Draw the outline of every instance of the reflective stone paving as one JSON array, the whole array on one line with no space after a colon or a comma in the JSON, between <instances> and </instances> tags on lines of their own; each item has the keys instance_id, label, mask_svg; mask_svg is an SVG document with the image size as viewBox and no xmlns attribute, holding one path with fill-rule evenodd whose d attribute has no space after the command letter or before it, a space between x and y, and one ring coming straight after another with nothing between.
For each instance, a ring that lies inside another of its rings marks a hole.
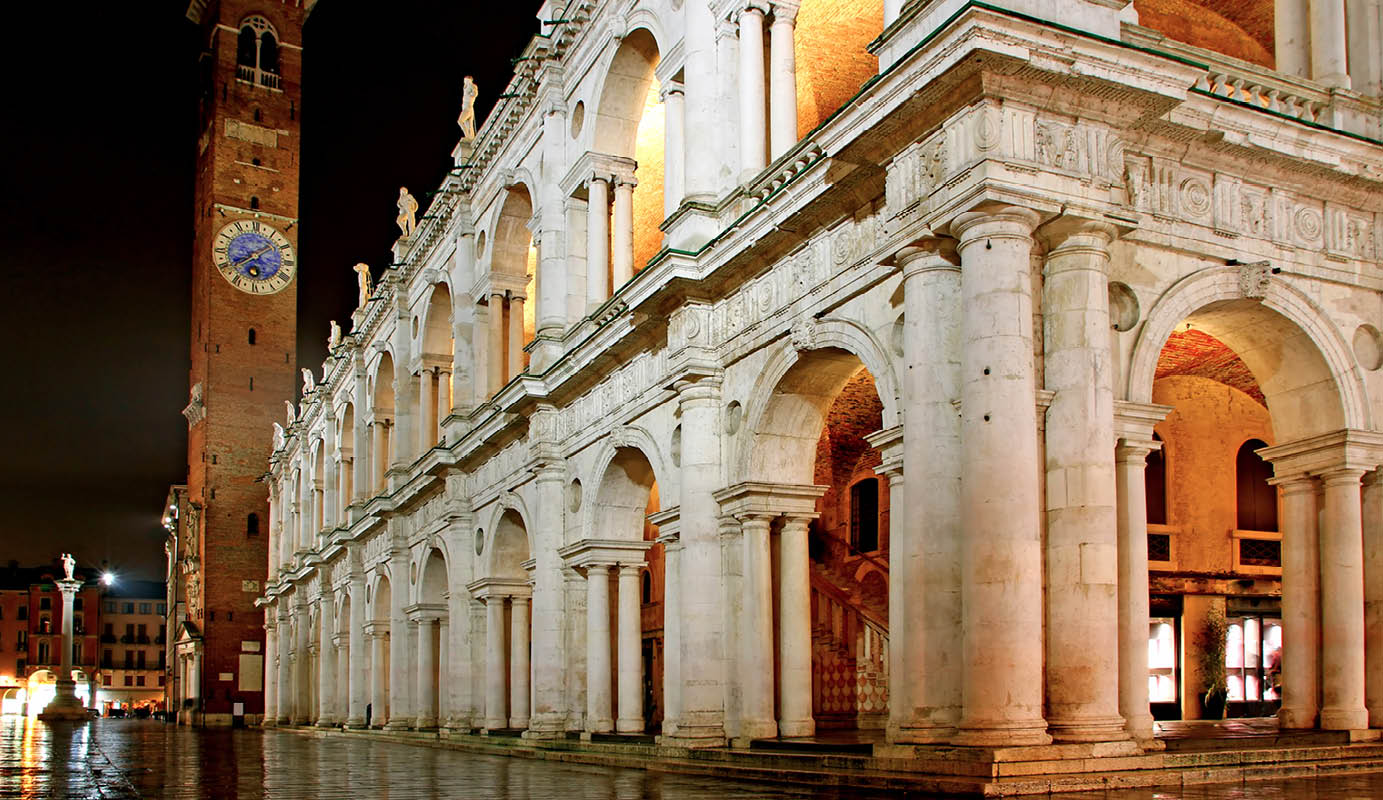
<instances>
[{"instance_id":1,"label":"reflective stone paving","mask_svg":"<svg viewBox=\"0 0 1383 800\"><path fill-rule=\"evenodd\" d=\"M358 738L314 737L287 732L248 730L190 730L147 720L97 720L87 724L55 726L7 715L0 720L0 798L337 798L368 799L487 798L497 800L544 798L658 800L781 798L843 798L922 797L829 791L616 768L595 767L476 754ZM1368 800L1383 797L1383 774L1314 781L1290 781L1197 787L1184 790L1149 790L1061 795L1063 800Z\"/></svg>"}]
</instances>

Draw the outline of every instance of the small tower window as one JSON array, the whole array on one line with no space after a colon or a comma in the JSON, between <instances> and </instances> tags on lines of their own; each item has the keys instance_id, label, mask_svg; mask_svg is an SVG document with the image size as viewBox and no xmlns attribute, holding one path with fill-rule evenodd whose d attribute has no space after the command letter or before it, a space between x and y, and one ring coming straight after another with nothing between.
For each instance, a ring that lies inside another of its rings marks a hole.
<instances>
[{"instance_id":1,"label":"small tower window","mask_svg":"<svg viewBox=\"0 0 1383 800\"><path fill-rule=\"evenodd\" d=\"M249 328L248 331L248 337L247 335L249 345L256 345L256 330L253 328Z\"/></svg>"},{"instance_id":2,"label":"small tower window","mask_svg":"<svg viewBox=\"0 0 1383 800\"><path fill-rule=\"evenodd\" d=\"M266 18L257 15L248 17L242 22L237 39L237 79L273 89L280 88L280 49L276 34ZM256 110L256 121L260 117Z\"/></svg>"},{"instance_id":3,"label":"small tower window","mask_svg":"<svg viewBox=\"0 0 1383 800\"><path fill-rule=\"evenodd\" d=\"M259 210L259 199L255 196L250 197L250 210Z\"/></svg>"},{"instance_id":4,"label":"small tower window","mask_svg":"<svg viewBox=\"0 0 1383 800\"><path fill-rule=\"evenodd\" d=\"M250 513L247 518L247 526L246 533L248 537L257 537L259 534L259 516L255 513Z\"/></svg>"}]
</instances>

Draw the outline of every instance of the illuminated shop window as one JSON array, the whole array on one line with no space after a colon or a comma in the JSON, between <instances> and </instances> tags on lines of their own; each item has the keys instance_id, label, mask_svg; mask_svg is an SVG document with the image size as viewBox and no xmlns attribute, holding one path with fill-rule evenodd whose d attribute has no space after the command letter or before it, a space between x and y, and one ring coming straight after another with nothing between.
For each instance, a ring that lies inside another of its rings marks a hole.
<instances>
[{"instance_id":1,"label":"illuminated shop window","mask_svg":"<svg viewBox=\"0 0 1383 800\"><path fill-rule=\"evenodd\" d=\"M1177 701L1177 660L1175 626L1175 617L1155 617L1150 619L1150 626L1148 650L1149 681L1149 701L1155 703L1173 703Z\"/></svg>"}]
</instances>

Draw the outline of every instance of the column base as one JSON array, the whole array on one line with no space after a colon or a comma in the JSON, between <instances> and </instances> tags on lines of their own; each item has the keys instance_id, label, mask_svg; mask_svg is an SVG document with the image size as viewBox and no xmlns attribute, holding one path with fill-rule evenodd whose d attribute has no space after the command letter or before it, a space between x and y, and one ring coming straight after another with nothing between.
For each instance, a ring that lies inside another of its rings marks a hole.
<instances>
[{"instance_id":1,"label":"column base","mask_svg":"<svg viewBox=\"0 0 1383 800\"><path fill-rule=\"evenodd\" d=\"M950 742L956 733L954 724L946 725L921 722L908 722L895 725L890 725L886 732L886 738L889 743L898 744L936 744Z\"/></svg>"},{"instance_id":2,"label":"column base","mask_svg":"<svg viewBox=\"0 0 1383 800\"><path fill-rule=\"evenodd\" d=\"M1061 743L1086 743L1116 741L1126 741L1130 739L1126 721L1120 716L1074 720L1047 719L1048 731L1053 742Z\"/></svg>"},{"instance_id":3,"label":"column base","mask_svg":"<svg viewBox=\"0 0 1383 800\"><path fill-rule=\"evenodd\" d=\"M1312 729L1316 728L1317 710L1313 707L1291 707L1283 706L1278 713L1279 725L1280 729L1291 729L1295 730Z\"/></svg>"},{"instance_id":4,"label":"column base","mask_svg":"<svg viewBox=\"0 0 1383 800\"><path fill-rule=\"evenodd\" d=\"M502 730L506 728L507 723L507 719L487 717L484 721L483 726L484 730Z\"/></svg>"},{"instance_id":5,"label":"column base","mask_svg":"<svg viewBox=\"0 0 1383 800\"><path fill-rule=\"evenodd\" d=\"M508 726L510 729L523 730L528 729L530 720L528 717L511 717Z\"/></svg>"},{"instance_id":6,"label":"column base","mask_svg":"<svg viewBox=\"0 0 1383 800\"><path fill-rule=\"evenodd\" d=\"M276 721L276 726L288 726L292 724L291 716L284 715L278 717Z\"/></svg>"},{"instance_id":7,"label":"column base","mask_svg":"<svg viewBox=\"0 0 1383 800\"><path fill-rule=\"evenodd\" d=\"M405 718L399 718L397 719L391 719L383 725L383 730L390 731L409 730L412 726L412 720Z\"/></svg>"},{"instance_id":8,"label":"column base","mask_svg":"<svg viewBox=\"0 0 1383 800\"><path fill-rule=\"evenodd\" d=\"M75 682L70 680L57 680L56 685L56 693L54 697L37 716L42 721L86 721L88 717L87 709L80 699L75 695Z\"/></svg>"},{"instance_id":9,"label":"column base","mask_svg":"<svg viewBox=\"0 0 1383 800\"><path fill-rule=\"evenodd\" d=\"M584 733L610 733L614 731L614 720L609 718L588 718Z\"/></svg>"},{"instance_id":10,"label":"column base","mask_svg":"<svg viewBox=\"0 0 1383 800\"><path fill-rule=\"evenodd\" d=\"M646 725L642 718L631 719L627 718L621 718L616 721L615 729L617 733L626 734L639 734L644 732Z\"/></svg>"},{"instance_id":11,"label":"column base","mask_svg":"<svg viewBox=\"0 0 1383 800\"><path fill-rule=\"evenodd\" d=\"M333 728L338 726L332 719L323 719L319 719L315 724L316 727L321 728Z\"/></svg>"},{"instance_id":12,"label":"column base","mask_svg":"<svg viewBox=\"0 0 1383 800\"><path fill-rule=\"evenodd\" d=\"M347 719L343 726L347 729L364 729L366 726L363 717L353 717Z\"/></svg>"},{"instance_id":13,"label":"column base","mask_svg":"<svg viewBox=\"0 0 1383 800\"><path fill-rule=\"evenodd\" d=\"M1363 708L1351 709L1339 709L1323 708L1320 714L1320 727L1324 730L1356 730L1367 729L1369 722L1367 710Z\"/></svg>"},{"instance_id":14,"label":"column base","mask_svg":"<svg viewBox=\"0 0 1383 800\"><path fill-rule=\"evenodd\" d=\"M663 736L659 743L668 746L692 749L724 747L727 743L723 728L716 726L703 726L691 727L683 725L678 725L675 734Z\"/></svg>"},{"instance_id":15,"label":"column base","mask_svg":"<svg viewBox=\"0 0 1383 800\"><path fill-rule=\"evenodd\" d=\"M423 731L434 731L438 730L438 723L434 720L418 720L413 727L414 730Z\"/></svg>"},{"instance_id":16,"label":"column base","mask_svg":"<svg viewBox=\"0 0 1383 800\"><path fill-rule=\"evenodd\" d=\"M774 720L750 720L746 719L741 721L740 734L735 740L746 740L776 738L779 734L778 723Z\"/></svg>"},{"instance_id":17,"label":"column base","mask_svg":"<svg viewBox=\"0 0 1383 800\"><path fill-rule=\"evenodd\" d=\"M1047 732L1045 720L1038 719L1028 722L1014 722L1008 721L990 724L979 723L961 724L951 741L954 745L985 747L1039 746L1051 744L1052 738Z\"/></svg>"},{"instance_id":18,"label":"column base","mask_svg":"<svg viewBox=\"0 0 1383 800\"><path fill-rule=\"evenodd\" d=\"M781 737L811 737L815 735L816 728L814 719L809 718L804 720L779 720L778 725L778 735Z\"/></svg>"},{"instance_id":19,"label":"column base","mask_svg":"<svg viewBox=\"0 0 1383 800\"><path fill-rule=\"evenodd\" d=\"M1143 714L1126 718L1124 729L1132 739L1145 747L1150 743L1155 741L1154 720L1150 714Z\"/></svg>"}]
</instances>

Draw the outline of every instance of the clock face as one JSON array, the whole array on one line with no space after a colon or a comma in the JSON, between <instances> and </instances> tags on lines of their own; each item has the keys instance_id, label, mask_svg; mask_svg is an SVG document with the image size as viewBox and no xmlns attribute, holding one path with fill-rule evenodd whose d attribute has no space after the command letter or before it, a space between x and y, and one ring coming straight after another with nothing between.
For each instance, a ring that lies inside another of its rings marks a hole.
<instances>
[{"instance_id":1,"label":"clock face","mask_svg":"<svg viewBox=\"0 0 1383 800\"><path fill-rule=\"evenodd\" d=\"M271 294L281 291L292 281L296 267L295 255L291 243L278 229L257 220L239 220L228 224L217 233L213 243L213 256L215 264L225 279L238 289L251 294Z\"/></svg>"}]
</instances>

